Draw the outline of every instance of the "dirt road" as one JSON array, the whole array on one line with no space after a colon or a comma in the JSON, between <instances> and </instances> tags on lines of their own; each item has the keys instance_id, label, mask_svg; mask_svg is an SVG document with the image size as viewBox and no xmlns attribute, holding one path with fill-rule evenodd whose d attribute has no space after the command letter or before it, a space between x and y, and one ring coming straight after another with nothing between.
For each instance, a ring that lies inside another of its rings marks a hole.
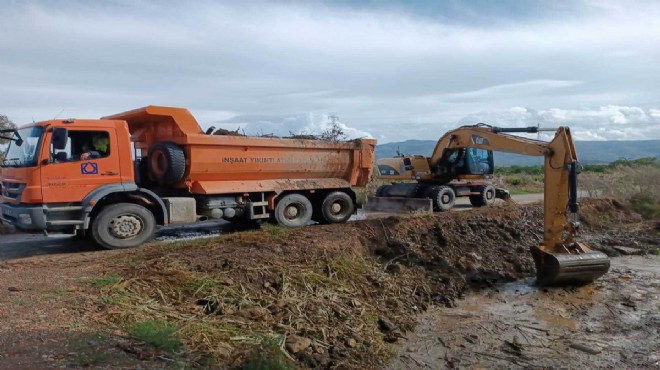
<instances>
[{"instance_id":1,"label":"dirt road","mask_svg":"<svg viewBox=\"0 0 660 370\"><path fill-rule=\"evenodd\" d=\"M660 294L660 256L636 257L613 258L611 271L595 283L584 287L566 289L560 288L539 290L528 281L515 282L486 291L472 294L458 303L456 308L435 307L421 315L418 328L397 346L398 355L390 369L489 368L561 368L567 365L571 368L614 368L641 369L660 368Z\"/></svg>"},{"instance_id":2,"label":"dirt road","mask_svg":"<svg viewBox=\"0 0 660 370\"><path fill-rule=\"evenodd\" d=\"M76 240L70 237L47 237L40 234L10 234L0 236L0 260L6 260L41 255L84 252L102 250L86 240ZM157 233L156 239L164 240L168 238L195 237L217 233L230 227L229 223L222 221L205 223L201 225L194 225L164 229ZM517 204L527 204L542 200L544 194L522 194L511 196ZM472 208L467 198L459 198L457 201L456 210L467 210Z\"/></svg>"}]
</instances>

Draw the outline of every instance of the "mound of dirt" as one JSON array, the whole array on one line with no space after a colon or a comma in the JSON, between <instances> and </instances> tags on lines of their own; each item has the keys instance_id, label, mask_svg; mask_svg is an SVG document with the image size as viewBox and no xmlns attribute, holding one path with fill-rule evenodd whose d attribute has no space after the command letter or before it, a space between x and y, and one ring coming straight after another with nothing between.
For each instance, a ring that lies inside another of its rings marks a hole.
<instances>
[{"instance_id":1,"label":"mound of dirt","mask_svg":"<svg viewBox=\"0 0 660 370\"><path fill-rule=\"evenodd\" d=\"M592 230L607 228L616 225L638 223L642 221L642 216L634 212L615 199L608 198L602 199L586 199L582 200L579 213L581 222L586 226Z\"/></svg>"}]
</instances>

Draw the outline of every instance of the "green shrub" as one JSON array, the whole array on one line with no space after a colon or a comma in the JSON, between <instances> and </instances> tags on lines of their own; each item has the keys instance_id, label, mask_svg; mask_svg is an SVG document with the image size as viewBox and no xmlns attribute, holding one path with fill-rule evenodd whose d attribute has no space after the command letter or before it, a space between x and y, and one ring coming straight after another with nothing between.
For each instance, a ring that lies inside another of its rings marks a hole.
<instances>
[{"instance_id":1,"label":"green shrub","mask_svg":"<svg viewBox=\"0 0 660 370\"><path fill-rule=\"evenodd\" d=\"M244 370L292 370L293 368L286 359L279 346L275 340L265 340L261 343L260 347L251 352L251 353L243 367Z\"/></svg>"},{"instance_id":2,"label":"green shrub","mask_svg":"<svg viewBox=\"0 0 660 370\"><path fill-rule=\"evenodd\" d=\"M121 276L114 274L108 274L98 277L89 279L88 281L91 285L102 288L116 284L122 280Z\"/></svg>"},{"instance_id":3,"label":"green shrub","mask_svg":"<svg viewBox=\"0 0 660 370\"><path fill-rule=\"evenodd\" d=\"M164 321L142 321L134 324L130 332L135 339L141 340L149 344L171 353L179 351L182 347L182 344L177 334L177 330L175 326Z\"/></svg>"},{"instance_id":4,"label":"green shrub","mask_svg":"<svg viewBox=\"0 0 660 370\"><path fill-rule=\"evenodd\" d=\"M639 193L632 196L629 201L630 203L630 208L634 211L638 213L643 217L647 219L651 219L660 218L660 202L659 202L648 195Z\"/></svg>"},{"instance_id":5,"label":"green shrub","mask_svg":"<svg viewBox=\"0 0 660 370\"><path fill-rule=\"evenodd\" d=\"M513 176L509 177L506 180L507 183L513 186L517 186L522 184L522 182L523 182L521 177Z\"/></svg>"}]
</instances>

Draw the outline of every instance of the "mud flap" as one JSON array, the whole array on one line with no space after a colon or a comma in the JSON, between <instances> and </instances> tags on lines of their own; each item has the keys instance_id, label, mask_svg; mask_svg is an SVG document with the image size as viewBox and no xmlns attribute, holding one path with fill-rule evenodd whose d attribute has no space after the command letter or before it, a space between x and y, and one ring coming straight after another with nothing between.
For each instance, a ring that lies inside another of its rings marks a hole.
<instances>
[{"instance_id":1,"label":"mud flap","mask_svg":"<svg viewBox=\"0 0 660 370\"><path fill-rule=\"evenodd\" d=\"M431 198L416 198L394 197L367 197L367 204L365 208L367 211L378 212L412 212L419 211L432 212L433 210Z\"/></svg>"},{"instance_id":2,"label":"mud flap","mask_svg":"<svg viewBox=\"0 0 660 370\"><path fill-rule=\"evenodd\" d=\"M537 247L532 247L530 250L535 262L537 273L537 285L542 286L575 284L580 285L589 283L602 276L609 270L610 264L610 260L604 253L590 250L584 253L568 254L554 254L546 252Z\"/></svg>"}]
</instances>

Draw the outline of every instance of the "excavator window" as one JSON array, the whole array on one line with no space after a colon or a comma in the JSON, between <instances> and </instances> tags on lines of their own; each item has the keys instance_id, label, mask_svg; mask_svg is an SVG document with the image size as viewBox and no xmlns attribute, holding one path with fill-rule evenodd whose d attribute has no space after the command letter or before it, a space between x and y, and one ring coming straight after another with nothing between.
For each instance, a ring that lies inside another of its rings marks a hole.
<instances>
[{"instance_id":1,"label":"excavator window","mask_svg":"<svg viewBox=\"0 0 660 370\"><path fill-rule=\"evenodd\" d=\"M493 174L493 156L492 152L484 149L468 148L465 155L465 162L466 174L482 175L487 174Z\"/></svg>"},{"instance_id":2,"label":"excavator window","mask_svg":"<svg viewBox=\"0 0 660 370\"><path fill-rule=\"evenodd\" d=\"M457 175L488 175L493 174L494 166L493 155L492 151L474 148L460 148L458 149L446 149L440 162L440 168L445 168L449 169L448 175L456 176Z\"/></svg>"}]
</instances>

